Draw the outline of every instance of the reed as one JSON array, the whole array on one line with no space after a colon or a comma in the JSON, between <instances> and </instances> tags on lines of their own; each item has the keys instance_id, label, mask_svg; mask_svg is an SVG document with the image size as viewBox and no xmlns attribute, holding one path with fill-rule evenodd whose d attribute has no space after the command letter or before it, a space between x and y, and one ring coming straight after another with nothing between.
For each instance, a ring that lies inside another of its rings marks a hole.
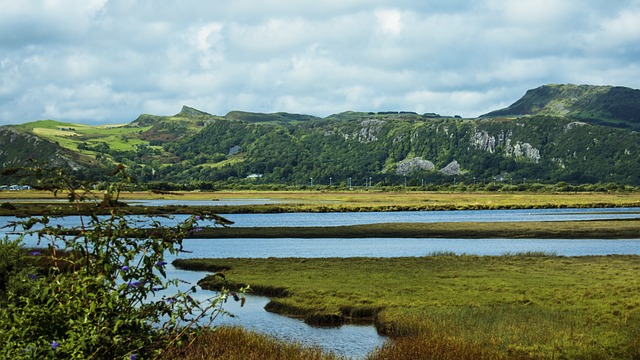
<instances>
[{"instance_id":1,"label":"reed","mask_svg":"<svg viewBox=\"0 0 640 360\"><path fill-rule=\"evenodd\" d=\"M312 360L336 360L341 358L316 347L306 347L298 343L287 343L268 336L233 327L221 327L214 330L206 330L199 334L193 334L191 338L180 346L172 347L164 354L162 358L178 360L192 360L196 359L205 360L293 360L307 359Z\"/></svg>"}]
</instances>

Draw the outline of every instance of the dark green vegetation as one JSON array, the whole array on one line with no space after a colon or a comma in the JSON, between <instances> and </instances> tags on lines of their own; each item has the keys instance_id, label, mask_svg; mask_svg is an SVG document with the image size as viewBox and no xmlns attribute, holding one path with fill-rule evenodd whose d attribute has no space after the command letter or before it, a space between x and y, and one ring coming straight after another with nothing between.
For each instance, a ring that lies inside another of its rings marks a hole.
<instances>
[{"instance_id":1,"label":"dark green vegetation","mask_svg":"<svg viewBox=\"0 0 640 360\"><path fill-rule=\"evenodd\" d=\"M479 120L409 112L345 112L322 118L307 115L283 113L265 114L234 111L224 116L213 115L187 107L174 116L142 115L128 125L95 127L47 120L4 128L0 135L0 163L5 168L24 164L28 156L40 161L52 161L50 153L74 170L79 178L101 180L106 175L93 165L102 163L105 169L115 162L123 163L144 187L159 189L201 189L210 190L235 186L301 187L315 185L349 187L420 186L429 189L448 184L480 185L491 191L527 183L605 184L610 183L640 185L640 135L637 131L640 102L638 90L616 87L549 85L531 91L510 108L489 114ZM44 146L47 150L20 151L18 140L29 148Z\"/></svg>"},{"instance_id":2,"label":"dark green vegetation","mask_svg":"<svg viewBox=\"0 0 640 360\"><path fill-rule=\"evenodd\" d=\"M530 222L470 223L461 222L449 223L389 223L343 226L303 227L240 227L206 228L192 236L198 238L365 238L369 237L388 238L527 238L550 239L612 239L637 238L640 234L640 220L593 221L539 222Z\"/></svg>"},{"instance_id":3,"label":"dark green vegetation","mask_svg":"<svg viewBox=\"0 0 640 360\"><path fill-rule=\"evenodd\" d=\"M197 259L176 261L175 265L182 268L215 272L224 271L227 286L235 284L250 284L253 291L274 297L267 309L283 314L302 317L310 323L335 324L358 319L372 319L378 331L397 340L370 357L374 359L389 359L530 358L628 359L640 356L640 278L640 256L610 256L564 257L533 253L499 256L459 256L444 254L411 258L339 258L317 259L294 258L276 259ZM203 287L216 288L226 283L218 276L208 276L200 282Z\"/></svg>"}]
</instances>

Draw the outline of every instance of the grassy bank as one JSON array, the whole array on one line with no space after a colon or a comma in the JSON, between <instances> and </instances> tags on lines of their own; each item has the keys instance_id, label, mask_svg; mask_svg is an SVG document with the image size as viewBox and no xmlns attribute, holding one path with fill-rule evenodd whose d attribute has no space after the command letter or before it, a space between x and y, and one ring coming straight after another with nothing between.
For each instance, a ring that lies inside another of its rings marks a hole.
<instances>
[{"instance_id":1,"label":"grassy bank","mask_svg":"<svg viewBox=\"0 0 640 360\"><path fill-rule=\"evenodd\" d=\"M457 256L444 255L410 258L252 259L207 259L179 260L174 263L180 268L213 271L227 269L224 276L234 283L249 284L256 292L277 295L268 306L271 311L304 318L309 323L338 324L351 319L373 319L379 332L403 340L392 344L394 354L415 354L421 342L441 344L444 353L468 348L470 352L495 351L508 358L584 358L603 359L640 357L640 276L640 256L555 257L538 254L523 254L497 257ZM218 276L207 276L201 286L214 288L223 284Z\"/></svg>"},{"instance_id":2,"label":"grassy bank","mask_svg":"<svg viewBox=\"0 0 640 360\"><path fill-rule=\"evenodd\" d=\"M357 238L376 237L399 238L533 238L546 239L550 238L581 239L611 239L634 238L640 237L640 220L636 219L629 220L540 222L468 222L424 223L389 223L343 226L309 227L246 227L206 228L191 236L199 238Z\"/></svg>"},{"instance_id":3,"label":"grassy bank","mask_svg":"<svg viewBox=\"0 0 640 360\"><path fill-rule=\"evenodd\" d=\"M255 205L226 205L199 207L173 205L160 207L130 206L121 209L131 214L192 213L196 210L205 210L217 213L260 213L380 211L453 210L476 210L552 208L634 207L640 206L640 193L520 193L484 192L399 192L359 191L238 191L157 193L145 192L123 192L120 200L196 200L219 201L239 199L267 199L279 201L275 204ZM73 214L79 212L75 208L58 200L65 199L65 193L58 193L56 198L51 192L37 191L0 191L0 215L31 214ZM47 200L59 202L47 204ZM28 200L38 199L36 203ZM98 198L102 194L95 192Z\"/></svg>"}]
</instances>

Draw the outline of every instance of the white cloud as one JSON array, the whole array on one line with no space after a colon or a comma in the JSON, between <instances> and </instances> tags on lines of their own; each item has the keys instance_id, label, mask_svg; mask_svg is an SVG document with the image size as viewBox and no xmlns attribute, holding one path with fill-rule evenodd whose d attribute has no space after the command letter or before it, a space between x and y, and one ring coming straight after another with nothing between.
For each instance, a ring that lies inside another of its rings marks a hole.
<instances>
[{"instance_id":1,"label":"white cloud","mask_svg":"<svg viewBox=\"0 0 640 360\"><path fill-rule=\"evenodd\" d=\"M382 33L394 36L400 35L404 28L403 20L403 16L401 12L397 10L375 10L375 16L378 23L379 28Z\"/></svg>"},{"instance_id":2,"label":"white cloud","mask_svg":"<svg viewBox=\"0 0 640 360\"><path fill-rule=\"evenodd\" d=\"M134 120L140 113L173 114L184 104L222 115L233 109L265 112L286 111L324 116L347 110L369 111L402 110L475 116L515 102L527 89L547 83L586 83L619 85L640 88L640 70L636 62L640 54L640 3L636 0L605 2L597 0L521 0L441 1L331 0L322 2L271 0L257 2L246 0L226 1L168 0L160 2L140 0L0 0L0 123L14 123L49 117L72 121L123 122Z\"/></svg>"}]
</instances>

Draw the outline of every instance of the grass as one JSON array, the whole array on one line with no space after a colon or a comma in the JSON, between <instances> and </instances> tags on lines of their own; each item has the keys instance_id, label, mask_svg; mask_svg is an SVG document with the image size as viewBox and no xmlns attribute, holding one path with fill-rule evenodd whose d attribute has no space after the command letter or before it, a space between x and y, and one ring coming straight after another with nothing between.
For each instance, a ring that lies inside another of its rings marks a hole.
<instances>
[{"instance_id":1,"label":"grass","mask_svg":"<svg viewBox=\"0 0 640 360\"><path fill-rule=\"evenodd\" d=\"M218 200L249 199L267 199L280 201L276 204L235 206L211 206L209 210L219 213L249 213L314 212L390 211L445 210L473 210L553 208L585 208L636 207L640 206L640 192L622 193L522 193L460 192L456 193L444 192L390 192L353 190L355 191L260 191L170 192L157 193L142 191L121 193L121 200ZM32 191L8 191L0 192L0 199L54 199L53 193L34 190ZM177 206L176 209L188 212L190 208ZM59 193L57 198L64 198L64 193Z\"/></svg>"},{"instance_id":2,"label":"grass","mask_svg":"<svg viewBox=\"0 0 640 360\"><path fill-rule=\"evenodd\" d=\"M219 277L207 276L201 286L214 288L221 285L248 284L258 293L276 289L282 296L273 298L267 309L280 313L304 318L309 323L342 323L353 318L372 319L379 332L400 340L389 345L394 351L381 349L378 359L411 357L390 357L381 355L386 351L399 354L420 350L422 343L439 344L448 357L432 358L465 358L456 349L485 358L590 358L594 359L631 358L640 356L640 256L559 257L525 253L500 256L453 256L445 254L414 258L234 259L208 259L176 260L175 265L182 268L215 271L225 268L226 284L220 283Z\"/></svg>"},{"instance_id":3,"label":"grass","mask_svg":"<svg viewBox=\"0 0 640 360\"><path fill-rule=\"evenodd\" d=\"M78 151L78 144L85 142L92 144L99 142L105 142L114 150L134 150L138 144L147 144L148 142L138 139L135 135L138 133L149 129L150 127L139 128L133 127L127 127L123 124L113 125L103 125L93 126L82 124L77 124L67 123L50 120L42 120L21 125L22 128L27 129L38 135L58 143L62 146L71 150ZM83 151L86 154L93 154L93 152Z\"/></svg>"},{"instance_id":4,"label":"grass","mask_svg":"<svg viewBox=\"0 0 640 360\"><path fill-rule=\"evenodd\" d=\"M355 189L342 191L337 190L275 191L236 191L228 190L207 192L201 191L177 192L171 192L160 194L145 191L127 192L122 192L121 197L128 199L139 199L143 200L158 199L191 200L203 200L250 199L255 198L280 200L286 203L300 203L321 205L346 204L356 206L370 207L379 206L403 206L428 204L432 205L473 207L474 206L524 207L591 207L601 204L609 204L617 206L632 204L640 205L640 192L600 193L601 192L538 193L516 192L512 193L502 192L471 192L419 191L397 192ZM53 198L53 194L46 192L25 191L15 192L14 197L19 198Z\"/></svg>"},{"instance_id":5,"label":"grass","mask_svg":"<svg viewBox=\"0 0 640 360\"><path fill-rule=\"evenodd\" d=\"M204 359L211 360L219 359L230 360L298 360L302 359L315 360L336 360L340 358L315 347L306 347L296 343L285 343L268 336L233 327L219 327L215 331L206 330L201 334L193 337L190 342L178 347L171 348L167 353L163 354L163 358L178 360Z\"/></svg>"}]
</instances>

